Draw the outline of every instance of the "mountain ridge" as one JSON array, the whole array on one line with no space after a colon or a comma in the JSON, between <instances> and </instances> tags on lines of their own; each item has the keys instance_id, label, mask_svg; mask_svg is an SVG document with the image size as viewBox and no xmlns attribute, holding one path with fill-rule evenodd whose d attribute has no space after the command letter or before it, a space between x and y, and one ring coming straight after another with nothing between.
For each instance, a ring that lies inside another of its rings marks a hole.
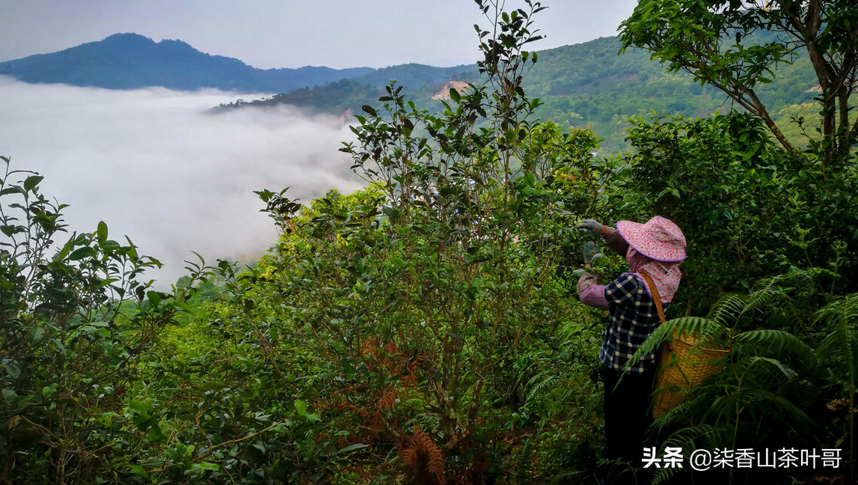
<instances>
[{"instance_id":1,"label":"mountain ridge","mask_svg":"<svg viewBox=\"0 0 858 485\"><path fill-rule=\"evenodd\" d=\"M184 91L212 88L244 93L261 92L277 93L325 84L374 72L374 68L366 67L335 69L322 66L306 66L294 69L286 68L264 70L252 67L237 59L200 52L187 43L177 39L167 39L156 42L150 38L134 33L118 33L107 37L100 41L90 42L52 53L34 55L0 63L0 75L7 75L28 83L55 83L112 89L134 89L150 87L161 87Z\"/></svg>"}]
</instances>

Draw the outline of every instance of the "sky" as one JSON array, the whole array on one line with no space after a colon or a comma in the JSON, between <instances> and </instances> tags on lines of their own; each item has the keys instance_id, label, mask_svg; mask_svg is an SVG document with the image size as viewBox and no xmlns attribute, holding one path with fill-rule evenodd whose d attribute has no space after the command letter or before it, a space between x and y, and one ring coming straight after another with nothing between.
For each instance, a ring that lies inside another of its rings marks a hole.
<instances>
[{"instance_id":1,"label":"sky","mask_svg":"<svg viewBox=\"0 0 858 485\"><path fill-rule=\"evenodd\" d=\"M178 38L205 53L236 58L256 68L295 68L309 65L342 68L367 66L377 68L413 62L443 67L474 63L479 55L473 24L488 25L474 0L100 0L0 0L0 62L38 54L54 52L88 42L98 41L115 33L133 32L157 40ZM547 39L531 45L534 51L588 41L600 37L616 35L616 28L633 10L637 0L547 0L542 3L549 8L535 16L535 25ZM506 9L523 7L521 0L508 0Z\"/></svg>"}]
</instances>

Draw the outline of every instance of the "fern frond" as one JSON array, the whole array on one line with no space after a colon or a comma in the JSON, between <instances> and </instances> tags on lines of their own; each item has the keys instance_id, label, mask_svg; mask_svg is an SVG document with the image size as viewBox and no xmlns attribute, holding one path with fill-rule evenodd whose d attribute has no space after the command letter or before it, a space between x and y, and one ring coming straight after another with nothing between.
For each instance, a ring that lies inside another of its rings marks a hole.
<instances>
[{"instance_id":1,"label":"fern frond","mask_svg":"<svg viewBox=\"0 0 858 485\"><path fill-rule=\"evenodd\" d=\"M814 317L814 324L824 323L831 330L817 347L817 352L821 359L828 362L838 359L844 359L850 383L855 382L858 375L858 337L858 294L852 294L831 302L819 310Z\"/></svg>"},{"instance_id":2,"label":"fern frond","mask_svg":"<svg viewBox=\"0 0 858 485\"><path fill-rule=\"evenodd\" d=\"M417 454L415 450L410 448L406 448L401 450L399 454L401 459L407 465L412 468L417 468Z\"/></svg>"},{"instance_id":3,"label":"fern frond","mask_svg":"<svg viewBox=\"0 0 858 485\"><path fill-rule=\"evenodd\" d=\"M819 344L816 349L817 353L823 361L831 361L833 356L838 355L842 351L841 347L849 338L849 330L847 326L834 324L836 325L832 325L833 330L831 330Z\"/></svg>"},{"instance_id":4,"label":"fern frond","mask_svg":"<svg viewBox=\"0 0 858 485\"><path fill-rule=\"evenodd\" d=\"M712 399L710 404L703 414L703 419L708 420L712 420L716 425L734 423L737 418L736 413L741 411L743 404L739 395L735 392L718 396L714 399ZM725 443L718 443L720 445L724 447ZM706 399L702 395L700 399Z\"/></svg>"},{"instance_id":5,"label":"fern frond","mask_svg":"<svg viewBox=\"0 0 858 485\"><path fill-rule=\"evenodd\" d=\"M551 484L562 483L568 483L567 479L585 472L582 470L570 470L568 471L560 472L553 477L549 483Z\"/></svg>"},{"instance_id":6,"label":"fern frond","mask_svg":"<svg viewBox=\"0 0 858 485\"><path fill-rule=\"evenodd\" d=\"M754 288L774 286L778 286L786 290L791 290L800 289L806 292L813 290L814 284L814 277L811 271L807 270L797 270L791 272L774 276L758 281Z\"/></svg>"},{"instance_id":7,"label":"fern frond","mask_svg":"<svg viewBox=\"0 0 858 485\"><path fill-rule=\"evenodd\" d=\"M670 480L675 475L679 472L680 469L671 467L672 468L662 468L656 469L650 482L651 485L658 485L666 482Z\"/></svg>"},{"instance_id":8,"label":"fern frond","mask_svg":"<svg viewBox=\"0 0 858 485\"><path fill-rule=\"evenodd\" d=\"M766 363L771 365L781 372L786 378L790 380L795 378L798 376L797 372L792 369L788 367L779 360L772 358L766 357L754 356L749 358L749 362L748 366L749 368L758 362Z\"/></svg>"},{"instance_id":9,"label":"fern frond","mask_svg":"<svg viewBox=\"0 0 858 485\"><path fill-rule=\"evenodd\" d=\"M741 313L742 315L757 310L762 310L774 301L778 299L787 297L787 293L789 290L773 284L764 287L763 289L756 291L750 295Z\"/></svg>"},{"instance_id":10,"label":"fern frond","mask_svg":"<svg viewBox=\"0 0 858 485\"><path fill-rule=\"evenodd\" d=\"M551 386L557 382L558 378L555 374L544 378L544 373L540 373L530 379L527 384L527 388L530 389L527 396L527 400L531 400L544 389Z\"/></svg>"},{"instance_id":11,"label":"fern frond","mask_svg":"<svg viewBox=\"0 0 858 485\"><path fill-rule=\"evenodd\" d=\"M744 332L737 335L734 340L735 344L743 346L742 351L747 354L756 355L768 353L773 353L779 355L784 353L788 353L800 358L804 362L815 366L817 359L816 354L812 348L803 341L791 333L778 330L763 329Z\"/></svg>"},{"instance_id":12,"label":"fern frond","mask_svg":"<svg viewBox=\"0 0 858 485\"><path fill-rule=\"evenodd\" d=\"M670 427L673 422L678 422L680 418L686 414L691 405L691 401L685 401L680 403L662 416L654 420L650 427L652 433L660 433L669 427ZM662 389L669 390L668 388L673 386L667 386L658 390Z\"/></svg>"},{"instance_id":13,"label":"fern frond","mask_svg":"<svg viewBox=\"0 0 858 485\"><path fill-rule=\"evenodd\" d=\"M664 447L670 446L682 448L684 453L689 453L698 447L696 441L702 438L711 436L718 431L713 425L702 423L695 426L690 426L682 428L671 434L664 443Z\"/></svg>"},{"instance_id":14,"label":"fern frond","mask_svg":"<svg viewBox=\"0 0 858 485\"><path fill-rule=\"evenodd\" d=\"M669 320L658 327L636 351L627 363L627 369L639 362L645 355L658 349L660 345L674 336L674 334L683 335L698 335L700 341L704 342L717 341L722 340L726 335L726 330L721 326L709 319L700 317L684 317L670 320Z\"/></svg>"},{"instance_id":15,"label":"fern frond","mask_svg":"<svg viewBox=\"0 0 858 485\"><path fill-rule=\"evenodd\" d=\"M756 387L740 390L738 398L741 403L745 404L748 409L762 410L762 414L773 416L780 420L784 414L793 421L802 421L806 423L812 423L811 418L800 408L782 396L770 391Z\"/></svg>"},{"instance_id":16,"label":"fern frond","mask_svg":"<svg viewBox=\"0 0 858 485\"><path fill-rule=\"evenodd\" d=\"M847 325L858 320L858 294L851 294L844 297L834 300L819 310L814 316L814 323L824 323L831 327L839 325Z\"/></svg>"},{"instance_id":17,"label":"fern frond","mask_svg":"<svg viewBox=\"0 0 858 485\"><path fill-rule=\"evenodd\" d=\"M739 318L747 304L749 297L745 295L737 294L728 294L719 298L710 310L708 318L725 327L730 327Z\"/></svg>"},{"instance_id":18,"label":"fern frond","mask_svg":"<svg viewBox=\"0 0 858 485\"><path fill-rule=\"evenodd\" d=\"M729 429L713 426L705 423L701 423L696 425L681 428L672 433L661 445L664 448L669 447L680 448L687 459L693 451L700 448L709 449L713 449L717 447L722 443L729 443ZM653 474L651 479L650 484L656 484L663 483L671 479L680 470L677 468L661 468L653 470Z\"/></svg>"},{"instance_id":19,"label":"fern frond","mask_svg":"<svg viewBox=\"0 0 858 485\"><path fill-rule=\"evenodd\" d=\"M694 335L698 342L705 345L712 345L712 343L725 343L728 336L729 328L711 319L696 317L685 317L672 320L675 326L675 333L681 338Z\"/></svg>"}]
</instances>

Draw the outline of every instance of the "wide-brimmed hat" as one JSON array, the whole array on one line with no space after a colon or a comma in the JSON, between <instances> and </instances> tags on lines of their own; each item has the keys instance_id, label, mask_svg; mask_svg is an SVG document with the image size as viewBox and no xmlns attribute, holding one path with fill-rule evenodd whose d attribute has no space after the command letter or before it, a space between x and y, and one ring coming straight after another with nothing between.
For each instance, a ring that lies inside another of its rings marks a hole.
<instances>
[{"instance_id":1,"label":"wide-brimmed hat","mask_svg":"<svg viewBox=\"0 0 858 485\"><path fill-rule=\"evenodd\" d=\"M616 226L622 238L637 251L645 256L657 261L668 262L676 262L683 261L686 257L686 241L683 233L675 223L661 216L656 216L643 224L630 221L619 221Z\"/></svg>"}]
</instances>

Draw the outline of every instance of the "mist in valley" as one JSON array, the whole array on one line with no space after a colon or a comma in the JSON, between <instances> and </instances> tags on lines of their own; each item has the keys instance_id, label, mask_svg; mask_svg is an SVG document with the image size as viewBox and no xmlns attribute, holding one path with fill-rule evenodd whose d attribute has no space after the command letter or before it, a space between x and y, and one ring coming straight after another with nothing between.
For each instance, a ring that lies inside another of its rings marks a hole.
<instances>
[{"instance_id":1,"label":"mist in valley","mask_svg":"<svg viewBox=\"0 0 858 485\"><path fill-rule=\"evenodd\" d=\"M292 108L264 109L248 108L215 115L208 112L211 107L235 100L239 95L212 90L187 93L158 89L121 91L53 85L31 85L0 76L0 155L11 157L13 169L37 171L43 176L42 193L70 206L63 211L69 232L93 232L99 220L108 224L111 239L123 242L126 234L142 253L164 262L164 269L147 273L146 277L156 279L158 288L167 287L185 273L183 260L194 259L193 250L212 263L218 258L248 262L259 258L278 237L272 220L259 210L264 206L253 190L290 188L288 195L305 203L333 188L348 193L360 187L362 182L349 170L350 156L337 151L343 141L354 140L346 119L330 116L308 116Z\"/></svg>"}]
</instances>

